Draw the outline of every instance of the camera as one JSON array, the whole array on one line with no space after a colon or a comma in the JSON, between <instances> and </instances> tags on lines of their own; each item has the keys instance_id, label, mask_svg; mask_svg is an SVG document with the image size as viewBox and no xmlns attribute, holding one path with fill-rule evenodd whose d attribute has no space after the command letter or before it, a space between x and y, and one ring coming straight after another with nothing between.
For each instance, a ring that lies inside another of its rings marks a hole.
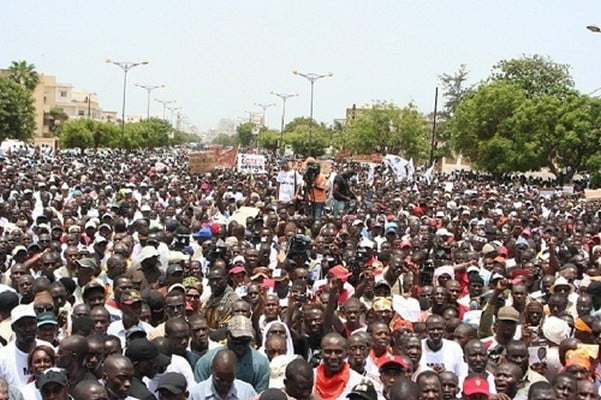
<instances>
[{"instance_id":1,"label":"camera","mask_svg":"<svg viewBox=\"0 0 601 400\"><path fill-rule=\"evenodd\" d=\"M288 255L292 257L301 257L308 260L308 252L311 241L306 235L298 234L293 237L289 243L287 251Z\"/></svg>"}]
</instances>

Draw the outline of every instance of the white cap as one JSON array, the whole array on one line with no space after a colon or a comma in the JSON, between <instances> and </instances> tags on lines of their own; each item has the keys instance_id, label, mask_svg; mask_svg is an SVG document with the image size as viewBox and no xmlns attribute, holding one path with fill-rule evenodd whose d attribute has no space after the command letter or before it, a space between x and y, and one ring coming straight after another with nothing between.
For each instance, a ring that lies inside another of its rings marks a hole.
<instances>
[{"instance_id":1,"label":"white cap","mask_svg":"<svg viewBox=\"0 0 601 400\"><path fill-rule=\"evenodd\" d=\"M16 256L19 251L23 251L27 252L27 248L25 246L19 245L20 246L16 246L13 250L12 253L11 253L13 257Z\"/></svg>"},{"instance_id":2,"label":"white cap","mask_svg":"<svg viewBox=\"0 0 601 400\"><path fill-rule=\"evenodd\" d=\"M151 246L146 246L140 251L139 256L139 261L140 263L147 259L154 257L158 257L159 253L155 247Z\"/></svg>"},{"instance_id":3,"label":"white cap","mask_svg":"<svg viewBox=\"0 0 601 400\"><path fill-rule=\"evenodd\" d=\"M374 248L374 242L368 239L363 238L360 242L359 241L358 247L366 247L372 249Z\"/></svg>"},{"instance_id":4,"label":"white cap","mask_svg":"<svg viewBox=\"0 0 601 400\"><path fill-rule=\"evenodd\" d=\"M25 305L19 305L14 308L11 312L11 325L16 323L21 319L30 317L36 319L36 314L34 310L33 303Z\"/></svg>"},{"instance_id":5,"label":"white cap","mask_svg":"<svg viewBox=\"0 0 601 400\"><path fill-rule=\"evenodd\" d=\"M140 210L143 212L151 211L152 209L149 204L145 204L141 206Z\"/></svg>"}]
</instances>

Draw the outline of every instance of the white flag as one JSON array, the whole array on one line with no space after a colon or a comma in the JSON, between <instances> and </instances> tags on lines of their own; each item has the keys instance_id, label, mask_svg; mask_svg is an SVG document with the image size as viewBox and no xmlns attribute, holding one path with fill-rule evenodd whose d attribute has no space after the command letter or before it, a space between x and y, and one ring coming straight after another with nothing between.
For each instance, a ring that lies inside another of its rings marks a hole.
<instances>
[{"instance_id":1,"label":"white flag","mask_svg":"<svg viewBox=\"0 0 601 400\"><path fill-rule=\"evenodd\" d=\"M428 184L431 184L433 176L433 174L434 164L427 170L426 170L423 176L427 180Z\"/></svg>"},{"instance_id":2,"label":"white flag","mask_svg":"<svg viewBox=\"0 0 601 400\"><path fill-rule=\"evenodd\" d=\"M406 176L405 166L408 164L408 161L399 156L393 155L386 155L383 161L392 169L396 176L397 180L404 179Z\"/></svg>"},{"instance_id":3,"label":"white flag","mask_svg":"<svg viewBox=\"0 0 601 400\"><path fill-rule=\"evenodd\" d=\"M412 179L415 173L415 168L414 163L412 158L411 158L408 163L407 166L407 175L408 179Z\"/></svg>"}]
</instances>

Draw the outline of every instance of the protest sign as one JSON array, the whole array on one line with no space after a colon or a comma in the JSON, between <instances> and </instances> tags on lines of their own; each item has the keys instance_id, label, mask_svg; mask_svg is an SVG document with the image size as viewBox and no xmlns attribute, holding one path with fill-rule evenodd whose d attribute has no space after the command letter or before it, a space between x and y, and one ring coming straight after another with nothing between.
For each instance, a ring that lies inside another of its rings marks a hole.
<instances>
[{"instance_id":1,"label":"protest sign","mask_svg":"<svg viewBox=\"0 0 601 400\"><path fill-rule=\"evenodd\" d=\"M215 153L211 151L212 152L197 152L188 154L189 162L189 174L199 174L212 171L216 165L216 157Z\"/></svg>"},{"instance_id":2,"label":"protest sign","mask_svg":"<svg viewBox=\"0 0 601 400\"><path fill-rule=\"evenodd\" d=\"M332 161L330 160L319 160L320 167L320 171L325 177L329 176L332 170Z\"/></svg>"},{"instance_id":3,"label":"protest sign","mask_svg":"<svg viewBox=\"0 0 601 400\"><path fill-rule=\"evenodd\" d=\"M238 170L239 172L255 174L256 173L266 173L265 166L266 161L265 156L261 155L253 154L238 154Z\"/></svg>"},{"instance_id":4,"label":"protest sign","mask_svg":"<svg viewBox=\"0 0 601 400\"><path fill-rule=\"evenodd\" d=\"M601 189L585 189L585 199L588 201L597 201L601 200Z\"/></svg>"},{"instance_id":5,"label":"protest sign","mask_svg":"<svg viewBox=\"0 0 601 400\"><path fill-rule=\"evenodd\" d=\"M233 168L236 164L236 159L238 154L239 146L237 146L227 149L215 149L216 157L216 166L222 168Z\"/></svg>"},{"instance_id":6,"label":"protest sign","mask_svg":"<svg viewBox=\"0 0 601 400\"><path fill-rule=\"evenodd\" d=\"M243 206L234 213L228 220L229 222L234 221L246 227L246 221L248 217L256 217L260 212L259 208Z\"/></svg>"}]
</instances>

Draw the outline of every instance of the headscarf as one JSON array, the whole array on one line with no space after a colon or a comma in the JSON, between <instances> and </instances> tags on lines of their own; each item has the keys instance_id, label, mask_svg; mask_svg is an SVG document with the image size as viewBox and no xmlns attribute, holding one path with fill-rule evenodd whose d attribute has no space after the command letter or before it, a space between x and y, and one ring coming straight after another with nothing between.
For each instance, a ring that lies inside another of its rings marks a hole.
<instances>
[{"instance_id":1,"label":"headscarf","mask_svg":"<svg viewBox=\"0 0 601 400\"><path fill-rule=\"evenodd\" d=\"M583 348L579 348L581 349L570 350L566 352L566 362L565 366L566 368L572 365L577 365L582 367L590 371L592 367L591 359L588 351Z\"/></svg>"},{"instance_id":2,"label":"headscarf","mask_svg":"<svg viewBox=\"0 0 601 400\"><path fill-rule=\"evenodd\" d=\"M559 318L554 316L549 316L545 321L542 328L543 332L545 338L554 344L558 345L565 339L569 337L571 329L567 322Z\"/></svg>"},{"instance_id":3,"label":"headscarf","mask_svg":"<svg viewBox=\"0 0 601 400\"><path fill-rule=\"evenodd\" d=\"M283 322L279 320L274 320L267 323L263 329L262 336L262 346L259 350L262 354L266 355L265 351L265 347L267 339L267 334L272 326L275 324L281 324L284 328L286 332L286 341L287 351L285 355L289 357L293 357L295 353L294 352L294 347L290 331L288 326Z\"/></svg>"}]
</instances>

